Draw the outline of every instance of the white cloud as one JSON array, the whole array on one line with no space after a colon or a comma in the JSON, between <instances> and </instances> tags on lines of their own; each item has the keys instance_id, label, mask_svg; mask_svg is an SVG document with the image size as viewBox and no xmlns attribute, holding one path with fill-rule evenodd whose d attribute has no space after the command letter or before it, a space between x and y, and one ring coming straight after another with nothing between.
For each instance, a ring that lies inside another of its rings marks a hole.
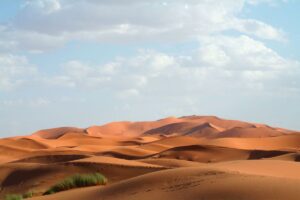
<instances>
[{"instance_id":1,"label":"white cloud","mask_svg":"<svg viewBox=\"0 0 300 200\"><path fill-rule=\"evenodd\" d=\"M226 53L226 52L222 50L219 46L213 44L209 44L200 48L199 53L200 62L207 63L208 65L219 66L223 66L227 64L230 62L230 58Z\"/></svg>"},{"instance_id":2,"label":"white cloud","mask_svg":"<svg viewBox=\"0 0 300 200\"><path fill-rule=\"evenodd\" d=\"M287 0L247 0L247 3L253 5L257 5L262 3L266 3L273 6L278 5L280 3L284 2L284 3L289 1Z\"/></svg>"},{"instance_id":3,"label":"white cloud","mask_svg":"<svg viewBox=\"0 0 300 200\"><path fill-rule=\"evenodd\" d=\"M14 99L2 100L0 101L0 105L7 107L25 106L30 107L36 107L47 106L51 103L52 103L49 99L42 97L36 97L38 98L26 99L22 98Z\"/></svg>"},{"instance_id":4,"label":"white cloud","mask_svg":"<svg viewBox=\"0 0 300 200\"><path fill-rule=\"evenodd\" d=\"M117 43L124 40L147 41L160 40L170 42L177 42L189 40L196 40L200 47L194 51L194 54L177 56L153 50L141 50L136 56L119 58L102 65L94 64L78 60L72 60L62 64L61 70L52 76L47 75L41 78L43 82L53 86L63 86L69 88L107 89L120 96L133 96L150 93L155 91L175 93L178 91L187 92L191 91L196 92L203 91L208 87L222 88L224 89L241 87L254 88L258 86L263 89L270 87L269 80L279 85L288 77L294 77L292 70L296 71L296 62L282 57L273 50L265 45L260 39L268 39L281 41L285 39L283 32L267 24L257 20L240 18L239 15L243 10L246 3L251 4L263 3L263 1L254 1L232 0L218 1L168 0L163 2L158 0L150 1L141 0L123 1L119 0L105 1L95 1L40 0L36 1L27 1L18 16L8 25L0 25L0 44L5 44L0 48L19 50L29 49L34 52L44 51L63 45L66 41L77 40L90 40L111 42L112 40ZM0 88L11 89L26 82L36 69L23 57L10 57L5 54L10 63L4 60L4 56L0 57L0 65L6 66L0 69ZM224 36L222 32L229 30L239 31L238 36ZM292 86L286 83L286 87L297 87L297 80ZM242 82L238 85L233 85L233 80Z\"/></svg>"},{"instance_id":5,"label":"white cloud","mask_svg":"<svg viewBox=\"0 0 300 200\"><path fill-rule=\"evenodd\" d=\"M41 97L40 97L36 99L34 99L29 101L29 105L33 107L35 107L46 106L50 104L51 102L49 99Z\"/></svg>"},{"instance_id":6,"label":"white cloud","mask_svg":"<svg viewBox=\"0 0 300 200\"><path fill-rule=\"evenodd\" d=\"M91 65L76 60L72 60L68 62L63 64L61 73L56 75L57 76L49 77L44 77L43 79L47 84L54 85L58 85L73 88L84 87L88 87L92 88L95 87L99 87L99 85L102 85L109 81L110 81L110 76L109 76L105 73L101 73L101 71L100 67L91 66Z\"/></svg>"},{"instance_id":7,"label":"white cloud","mask_svg":"<svg viewBox=\"0 0 300 200\"><path fill-rule=\"evenodd\" d=\"M247 70L242 72L242 76L247 80L255 82L257 81L266 80L270 79L275 78L276 74L275 72L269 72L267 73L263 71L257 70Z\"/></svg>"},{"instance_id":8,"label":"white cloud","mask_svg":"<svg viewBox=\"0 0 300 200\"><path fill-rule=\"evenodd\" d=\"M231 90L238 92L256 91L257 89L276 92L276 87L294 88L299 83L294 83L297 79L295 72L299 71L299 63L282 57L259 41L244 35L239 37L221 36L215 36L207 37L200 39L200 48L192 55L180 56L176 56L150 50L142 50L136 55L129 58L118 58L102 65L94 65L78 61L71 61L63 64L61 73L52 77L48 77L48 81L59 85L67 87L91 88L105 90L107 87L112 94L122 98L126 98L138 96L146 96L153 92L162 95L173 95L177 97L184 95L191 98L198 93L204 92L207 93L207 87L213 92L219 92ZM293 84L286 83L283 87L282 83L288 81L294 80Z\"/></svg>"},{"instance_id":9,"label":"white cloud","mask_svg":"<svg viewBox=\"0 0 300 200\"><path fill-rule=\"evenodd\" d=\"M133 89L128 89L118 92L117 95L120 99L121 98L125 99L131 97L135 97L139 95L139 91L137 89L131 88Z\"/></svg>"},{"instance_id":10,"label":"white cloud","mask_svg":"<svg viewBox=\"0 0 300 200\"><path fill-rule=\"evenodd\" d=\"M36 52L46 51L50 49L60 47L68 41L79 40L89 40L103 42L140 42L149 41L174 42L192 40L196 38L229 30L238 31L250 35L254 35L260 38L265 39L277 40L281 41L285 39L284 33L276 28L257 20L251 19L241 19L239 16L245 6L245 0L228 0L220 1L214 0L208 1L182 0L172 0L162 1L158 0L150 1L143 0L135 1L115 0L111 1L77 0L79 1L55 0L45 0L31 1L26 2L23 8L13 20L9 22L9 25L2 25L2 30L0 27L0 43L6 43L0 48L13 49L24 49ZM259 2L251 0L247 3L254 4Z\"/></svg>"},{"instance_id":11,"label":"white cloud","mask_svg":"<svg viewBox=\"0 0 300 200\"><path fill-rule=\"evenodd\" d=\"M19 56L8 54L0 54L0 90L10 90L15 88L29 81L30 77L32 77L37 71L36 67L32 66L24 56Z\"/></svg>"},{"instance_id":12,"label":"white cloud","mask_svg":"<svg viewBox=\"0 0 300 200\"><path fill-rule=\"evenodd\" d=\"M278 29L275 28L267 24L257 20L249 19L236 19L235 25L234 25L236 29L237 30L243 33L249 34L249 33L263 39L267 39L281 41L285 41L286 39L285 34L282 30Z\"/></svg>"},{"instance_id":13,"label":"white cloud","mask_svg":"<svg viewBox=\"0 0 300 200\"><path fill-rule=\"evenodd\" d=\"M177 56L151 50L140 50L137 55L128 58L124 57L115 59L102 65L94 64L78 60L71 60L61 65L61 70L52 76L46 75L35 81L41 81L49 85L76 89L81 88L108 90L119 97L133 97L139 95L146 95L153 92L160 92L161 94L170 93L176 95L176 91L181 91L181 95L186 92L198 92L205 91L207 87L214 88L213 90L227 90L230 88L241 89L245 88L252 89L258 86L262 89L266 90L270 89L274 90L275 86L270 86L270 80L279 86L286 80L295 80L289 84L284 84L284 88L294 88L298 86L298 81L296 81L296 76L299 65L296 61L283 58L273 50L269 48L262 42L245 35L237 36L239 37L216 35L203 37L199 41L200 48L194 51L194 54ZM1 54L0 59L0 81L0 89L6 90L15 88L29 81L35 73L38 73L35 67L29 64L26 57ZM235 81L240 81L239 85L234 84Z\"/></svg>"},{"instance_id":14,"label":"white cloud","mask_svg":"<svg viewBox=\"0 0 300 200\"><path fill-rule=\"evenodd\" d=\"M44 12L49 14L53 12L57 11L61 9L61 5L59 0L26 0L23 6L25 9L30 8L31 8L30 11L35 10L33 11L40 12Z\"/></svg>"},{"instance_id":15,"label":"white cloud","mask_svg":"<svg viewBox=\"0 0 300 200\"><path fill-rule=\"evenodd\" d=\"M199 41L203 44L203 49L209 48L212 44L215 49L210 49L211 54L221 54L220 58L215 57L214 60L216 62L224 60L224 56L229 57L231 61L227 63L227 66L236 70L243 70L250 69L261 70L265 71L268 70L285 69L289 67L290 63L285 59L279 55L273 50L267 47L264 43L244 35L238 37L218 36L202 38L203 39Z\"/></svg>"}]
</instances>

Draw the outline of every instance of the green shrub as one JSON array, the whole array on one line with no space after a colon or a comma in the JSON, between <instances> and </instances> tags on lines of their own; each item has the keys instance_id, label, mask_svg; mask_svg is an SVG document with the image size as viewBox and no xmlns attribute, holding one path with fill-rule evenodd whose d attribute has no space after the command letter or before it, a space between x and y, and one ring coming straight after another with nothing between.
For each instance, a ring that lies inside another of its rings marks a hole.
<instances>
[{"instance_id":1,"label":"green shrub","mask_svg":"<svg viewBox=\"0 0 300 200\"><path fill-rule=\"evenodd\" d=\"M23 194L24 195L14 194L9 194L5 196L5 200L22 200L24 199L33 197L33 194L35 194L31 191L29 191Z\"/></svg>"},{"instance_id":2,"label":"green shrub","mask_svg":"<svg viewBox=\"0 0 300 200\"><path fill-rule=\"evenodd\" d=\"M24 199L33 197L33 194L35 194L31 191L29 191L25 193L24 192L23 197Z\"/></svg>"},{"instance_id":3,"label":"green shrub","mask_svg":"<svg viewBox=\"0 0 300 200\"><path fill-rule=\"evenodd\" d=\"M5 200L23 200L23 199L22 195L14 194L10 194L5 196Z\"/></svg>"},{"instance_id":4,"label":"green shrub","mask_svg":"<svg viewBox=\"0 0 300 200\"><path fill-rule=\"evenodd\" d=\"M102 174L98 173L95 173L91 174L77 174L68 178L65 179L59 183L54 185L47 190L44 194L45 195L52 194L58 192L67 190L75 188L91 186L100 185L105 185L107 182L107 180Z\"/></svg>"}]
</instances>

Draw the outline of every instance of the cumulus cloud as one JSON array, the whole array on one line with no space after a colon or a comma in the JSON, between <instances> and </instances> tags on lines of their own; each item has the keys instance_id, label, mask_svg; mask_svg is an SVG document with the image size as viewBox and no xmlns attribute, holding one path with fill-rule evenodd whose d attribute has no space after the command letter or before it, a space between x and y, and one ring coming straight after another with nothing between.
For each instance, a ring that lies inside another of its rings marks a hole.
<instances>
[{"instance_id":1,"label":"cumulus cloud","mask_svg":"<svg viewBox=\"0 0 300 200\"><path fill-rule=\"evenodd\" d=\"M30 0L26 0L23 6L24 9L25 7L25 11L27 8L31 8L30 11L35 10L33 11L39 12L43 12L49 14L56 11L60 10L61 6L60 1L58 0L36 0L34 1Z\"/></svg>"},{"instance_id":2,"label":"cumulus cloud","mask_svg":"<svg viewBox=\"0 0 300 200\"><path fill-rule=\"evenodd\" d=\"M278 29L275 28L267 24L257 20L249 19L236 19L235 26L235 28L239 31L243 33L249 33L253 35L259 37L257 38L267 39L281 41L285 41L286 39L285 34L282 30Z\"/></svg>"},{"instance_id":3,"label":"cumulus cloud","mask_svg":"<svg viewBox=\"0 0 300 200\"><path fill-rule=\"evenodd\" d=\"M137 1L133 0L126 1L122 0L105 1L83 0L76 1L58 0L43 0L33 1L29 0L24 4L23 8L17 15L8 25L3 24L0 30L0 44L6 41L4 47L7 49L26 49L35 52L46 51L53 48L57 48L69 41L78 40L89 40L101 42L139 42L150 41L173 42L193 40L199 37L230 30L236 31L250 35L254 35L263 39L277 40L281 41L285 39L283 31L263 22L252 19L241 19L239 16L245 6L245 0L204 1L184 0L168 0L162 1L158 0L150 1L141 0ZM260 1L247 1L251 4L256 4Z\"/></svg>"},{"instance_id":4,"label":"cumulus cloud","mask_svg":"<svg viewBox=\"0 0 300 200\"><path fill-rule=\"evenodd\" d=\"M37 68L29 63L26 57L22 56L18 56L9 54L0 54L0 90L11 90L16 88L21 85L25 84L26 82L30 81L30 78L34 76L33 75L37 73Z\"/></svg>"},{"instance_id":5,"label":"cumulus cloud","mask_svg":"<svg viewBox=\"0 0 300 200\"><path fill-rule=\"evenodd\" d=\"M128 89L121 91L117 93L117 95L119 98L123 98L125 99L131 97L135 97L139 95L139 91L136 89Z\"/></svg>"},{"instance_id":6,"label":"cumulus cloud","mask_svg":"<svg viewBox=\"0 0 300 200\"><path fill-rule=\"evenodd\" d=\"M247 0L247 3L253 5L257 5L262 3L266 3L270 5L277 5L282 2L288 2L288 0Z\"/></svg>"},{"instance_id":7,"label":"cumulus cloud","mask_svg":"<svg viewBox=\"0 0 300 200\"><path fill-rule=\"evenodd\" d=\"M189 97L198 92L206 91L208 87L216 92L221 92L226 90L247 91L267 90L276 92L276 88L281 87L283 82L298 79L294 72L299 72L299 62L283 58L274 51L266 46L261 42L255 40L247 36L243 35L239 37L227 36L213 36L204 38L200 41L200 47L191 55L177 56L151 50L142 50L136 55L129 58L118 58L108 63L101 65L94 65L78 61L71 61L62 65L62 71L53 77L48 77L48 81L65 87L79 87L99 89L109 88L112 93L122 98L126 98L135 97L139 95L147 95L147 93L157 92L162 95L168 94L172 94L179 97L187 92ZM285 86L287 88L295 86L286 83ZM278 85L273 85L269 83L275 83ZM239 82L238 86L235 82Z\"/></svg>"},{"instance_id":8,"label":"cumulus cloud","mask_svg":"<svg viewBox=\"0 0 300 200\"><path fill-rule=\"evenodd\" d=\"M215 36L203 38L199 41L203 45L202 49L209 49L208 53L217 55L219 56L212 56L211 62L226 61L228 66L237 70L253 69L257 69L265 71L267 70L284 69L289 68L290 64L288 61L279 55L273 50L269 48L262 42L253 39L244 35L236 37L220 36ZM205 53L200 55L201 56L205 56ZM213 44L214 48L211 48Z\"/></svg>"},{"instance_id":9,"label":"cumulus cloud","mask_svg":"<svg viewBox=\"0 0 300 200\"><path fill-rule=\"evenodd\" d=\"M102 84L110 80L110 77L105 75L105 73L101 74L100 72L101 70L97 67L90 66L88 63L83 63L79 61L75 60L72 60L62 65L62 69L60 73L53 77L45 77L41 80L45 83L50 85L54 85L63 86L71 88L86 87L90 87L92 88L97 86L98 87Z\"/></svg>"}]
</instances>

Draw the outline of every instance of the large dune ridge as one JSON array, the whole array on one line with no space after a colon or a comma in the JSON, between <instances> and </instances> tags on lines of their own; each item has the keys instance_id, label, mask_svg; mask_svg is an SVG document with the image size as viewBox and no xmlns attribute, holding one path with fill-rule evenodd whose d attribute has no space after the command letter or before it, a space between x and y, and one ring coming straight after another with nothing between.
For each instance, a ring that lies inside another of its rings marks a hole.
<instances>
[{"instance_id":1,"label":"large dune ridge","mask_svg":"<svg viewBox=\"0 0 300 200\"><path fill-rule=\"evenodd\" d=\"M128 122L130 121L114 122L102 125L95 125L85 128L65 127L41 130L27 136L22 136L0 139L0 199L5 199L6 194L23 194L30 191L34 194L33 200L75 200L90 199L109 200L162 199L166 200L223 199L299 199L300 193L300 133L296 131L270 126L263 124L223 119L213 116L185 116L183 117L170 117L154 121ZM50 195L42 195L49 187L74 174L90 173L100 172L109 180L107 185L74 189Z\"/></svg>"}]
</instances>

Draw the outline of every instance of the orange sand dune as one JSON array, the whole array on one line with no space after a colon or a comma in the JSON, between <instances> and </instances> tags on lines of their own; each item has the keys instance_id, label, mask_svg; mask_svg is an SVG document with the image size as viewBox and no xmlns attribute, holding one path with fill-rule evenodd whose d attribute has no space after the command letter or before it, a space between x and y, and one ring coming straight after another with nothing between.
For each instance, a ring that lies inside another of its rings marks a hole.
<instances>
[{"instance_id":1,"label":"orange sand dune","mask_svg":"<svg viewBox=\"0 0 300 200\"><path fill-rule=\"evenodd\" d=\"M300 149L300 134L296 134L294 135L289 135L273 137L257 138L220 138L212 140L209 140L201 141L205 144L220 146L225 147L229 147L241 149L249 149L270 150L287 150L296 151Z\"/></svg>"},{"instance_id":2,"label":"orange sand dune","mask_svg":"<svg viewBox=\"0 0 300 200\"><path fill-rule=\"evenodd\" d=\"M92 157L80 159L70 162L71 163L92 163L107 164L125 166L139 167L158 168L165 168L161 166L153 164L148 164L144 162L140 162L138 161L121 159L112 157L98 156L94 156Z\"/></svg>"},{"instance_id":3,"label":"orange sand dune","mask_svg":"<svg viewBox=\"0 0 300 200\"><path fill-rule=\"evenodd\" d=\"M218 169L236 171L240 173L259 175L264 176L268 176L285 178L294 179L299 179L300 181L300 173L298 173L300 170L300 164L296 162L290 162L279 160L257 160L253 161L249 160L239 160L235 161L232 161L212 164L211 166Z\"/></svg>"},{"instance_id":4,"label":"orange sand dune","mask_svg":"<svg viewBox=\"0 0 300 200\"><path fill-rule=\"evenodd\" d=\"M143 199L147 200L153 199L164 199L168 200L179 199L191 200L200 199L210 199L214 200L219 199L250 199L284 199L297 200L300 194L299 187L300 180L296 179L283 178L270 176L236 173L229 170L225 170L196 167L178 168L177 169L167 170L151 173L127 180L105 187L95 187L60 193L58 194L45 197L33 198L33 200L70 200L89 199L110 200L127 199L134 200Z\"/></svg>"},{"instance_id":5,"label":"orange sand dune","mask_svg":"<svg viewBox=\"0 0 300 200\"><path fill-rule=\"evenodd\" d=\"M157 165L165 167L173 168L184 167L199 167L206 166L207 164L190 161L184 160L175 159L159 158L149 158L145 159L138 160L145 163Z\"/></svg>"},{"instance_id":6,"label":"orange sand dune","mask_svg":"<svg viewBox=\"0 0 300 200\"><path fill-rule=\"evenodd\" d=\"M178 121L180 121L180 119L174 118L168 118L160 120L151 122L127 122L129 121L121 122L115 122L106 124L102 126L93 126L87 129L87 131L89 135L106 137L114 136L131 137L135 137L151 129L153 129L167 124L174 123Z\"/></svg>"},{"instance_id":7,"label":"orange sand dune","mask_svg":"<svg viewBox=\"0 0 300 200\"><path fill-rule=\"evenodd\" d=\"M251 137L252 138L267 137L271 137L284 135L284 133L283 132L272 128L266 127L256 127L244 128L237 127L230 129L220 133L218 136L219 137L238 137L247 138Z\"/></svg>"},{"instance_id":8,"label":"orange sand dune","mask_svg":"<svg viewBox=\"0 0 300 200\"><path fill-rule=\"evenodd\" d=\"M33 191L35 196L32 200L74 200L90 199L109 200L162 199L166 200L223 199L255 199L259 200L272 199L298 199L300 195L299 187L300 183L300 133L281 128L276 128L262 124L223 119L213 116L188 116L179 118L171 117L155 121L135 122L114 122L98 126L92 126L85 129L65 127L38 131L29 136L0 139L0 200L7 194ZM104 186L76 189L47 196L41 196L49 187L69 176L79 173L94 173L99 172L108 177L108 184Z\"/></svg>"},{"instance_id":9,"label":"orange sand dune","mask_svg":"<svg viewBox=\"0 0 300 200\"><path fill-rule=\"evenodd\" d=\"M4 139L0 140L0 145L2 144L6 146L17 147L28 149L45 149L49 147L45 144L37 140L31 139L32 138L27 138L23 137L25 138L12 138Z\"/></svg>"},{"instance_id":10,"label":"orange sand dune","mask_svg":"<svg viewBox=\"0 0 300 200\"><path fill-rule=\"evenodd\" d=\"M166 136L174 134L181 134L179 135L191 134L195 136L206 137L212 137L212 134L218 137L216 133L222 133L221 137L265 137L282 135L292 133L292 131L278 128L273 128L263 124L250 123L234 120L227 120L212 116L190 116L178 118L172 117L155 121L135 122L124 121L122 122L114 122L99 126L92 126L86 129L82 129L70 127L66 127L42 130L35 133L32 135L48 139L56 139L67 133L77 133L86 134L93 136L110 138L115 137L129 138L136 137L143 135L162 135Z\"/></svg>"},{"instance_id":11,"label":"orange sand dune","mask_svg":"<svg viewBox=\"0 0 300 200\"><path fill-rule=\"evenodd\" d=\"M41 130L36 132L32 135L37 136L47 139L56 139L67 133L85 133L85 131L86 130L72 127L60 127L62 128L57 128Z\"/></svg>"}]
</instances>

